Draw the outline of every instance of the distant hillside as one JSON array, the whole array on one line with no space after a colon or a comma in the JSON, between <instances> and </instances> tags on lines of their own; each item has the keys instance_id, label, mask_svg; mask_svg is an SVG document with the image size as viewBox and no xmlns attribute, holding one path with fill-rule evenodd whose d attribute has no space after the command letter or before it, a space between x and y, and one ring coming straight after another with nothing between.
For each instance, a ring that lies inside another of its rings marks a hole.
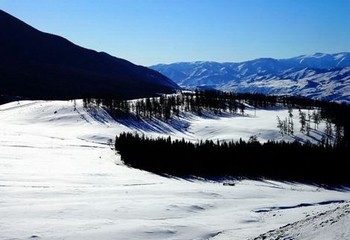
<instances>
[{"instance_id":1,"label":"distant hillside","mask_svg":"<svg viewBox=\"0 0 350 240\"><path fill-rule=\"evenodd\" d=\"M0 94L35 99L64 99L88 97L109 97L132 98L172 92L178 86L166 77L153 70L141 66L137 66L125 60L111 56L106 53L86 49L76 45L61 37L41 32L10 15L0 10Z\"/></svg>"},{"instance_id":2,"label":"distant hillside","mask_svg":"<svg viewBox=\"0 0 350 240\"><path fill-rule=\"evenodd\" d=\"M168 64L161 64L150 67L173 80L182 87L191 88L201 87L204 88L213 88L228 91L273 94L283 94L298 95L321 99L350 102L350 53L325 54L321 53L317 53L313 55L306 55L288 59L282 59L264 58L238 63L197 62L187 62Z\"/></svg>"}]
</instances>

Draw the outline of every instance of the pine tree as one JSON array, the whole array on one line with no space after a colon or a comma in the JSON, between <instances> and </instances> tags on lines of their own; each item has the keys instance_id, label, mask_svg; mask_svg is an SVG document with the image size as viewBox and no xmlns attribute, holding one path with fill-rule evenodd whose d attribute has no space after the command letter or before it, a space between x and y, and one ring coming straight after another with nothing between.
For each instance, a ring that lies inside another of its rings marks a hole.
<instances>
[{"instance_id":1,"label":"pine tree","mask_svg":"<svg viewBox=\"0 0 350 240\"><path fill-rule=\"evenodd\" d=\"M332 124L328 121L326 121L326 125L325 128L324 133L326 137L327 142L330 144L332 141L333 137L333 133Z\"/></svg>"},{"instance_id":2,"label":"pine tree","mask_svg":"<svg viewBox=\"0 0 350 240\"><path fill-rule=\"evenodd\" d=\"M277 127L279 130L281 135L283 136L284 135L283 126L283 122L279 117L278 115L277 117Z\"/></svg>"},{"instance_id":3,"label":"pine tree","mask_svg":"<svg viewBox=\"0 0 350 240\"><path fill-rule=\"evenodd\" d=\"M293 110L294 109L290 108L288 110L288 130L287 130L289 135L293 135L294 134L294 130L293 115Z\"/></svg>"},{"instance_id":4,"label":"pine tree","mask_svg":"<svg viewBox=\"0 0 350 240\"><path fill-rule=\"evenodd\" d=\"M301 133L305 133L306 118L306 114L299 109L299 121L301 125L300 131Z\"/></svg>"},{"instance_id":5,"label":"pine tree","mask_svg":"<svg viewBox=\"0 0 350 240\"><path fill-rule=\"evenodd\" d=\"M314 112L313 110L312 117L311 115L313 121L315 125L314 127L315 131L317 129L319 124L321 120L321 117L320 112L315 110Z\"/></svg>"}]
</instances>

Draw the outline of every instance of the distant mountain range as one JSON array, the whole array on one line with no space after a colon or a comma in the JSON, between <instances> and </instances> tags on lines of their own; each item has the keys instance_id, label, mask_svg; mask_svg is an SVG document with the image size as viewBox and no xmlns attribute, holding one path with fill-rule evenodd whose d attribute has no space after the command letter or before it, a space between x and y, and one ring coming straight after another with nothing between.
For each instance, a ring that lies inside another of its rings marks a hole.
<instances>
[{"instance_id":1,"label":"distant mountain range","mask_svg":"<svg viewBox=\"0 0 350 240\"><path fill-rule=\"evenodd\" d=\"M337 101L342 102L350 102L350 53L342 53L330 54L318 53L311 55L305 55L287 59L282 59L264 58L237 63L199 62L184 62L169 64L161 64L149 67L160 72L174 81L182 87L189 88L210 88L230 91L272 94L282 94L299 95L313 98Z\"/></svg>"},{"instance_id":2,"label":"distant mountain range","mask_svg":"<svg viewBox=\"0 0 350 240\"><path fill-rule=\"evenodd\" d=\"M174 82L157 72L145 67L135 65L125 60L117 58L102 52L86 49L76 45L61 37L39 31L5 12L0 10L0 95L15 96L32 99L67 99L87 97L107 97L134 98L172 92L178 87Z\"/></svg>"}]
</instances>

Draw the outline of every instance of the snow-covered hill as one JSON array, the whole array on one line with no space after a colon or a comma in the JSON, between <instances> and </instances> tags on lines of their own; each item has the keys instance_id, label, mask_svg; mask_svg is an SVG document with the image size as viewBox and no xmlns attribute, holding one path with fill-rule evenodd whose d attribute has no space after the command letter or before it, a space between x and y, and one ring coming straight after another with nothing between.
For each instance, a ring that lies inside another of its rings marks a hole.
<instances>
[{"instance_id":1,"label":"snow-covered hill","mask_svg":"<svg viewBox=\"0 0 350 240\"><path fill-rule=\"evenodd\" d=\"M247 110L248 116L197 117L188 115L169 123L152 121L148 122L116 122L102 109L84 109L82 101L27 101L10 103L0 106L0 239L105 239L262 239L266 235L269 240L276 236L293 236L293 239L332 239L339 240L348 239L350 234L349 223L350 192L327 190L314 186L269 181L261 182L244 180L239 182L229 180L218 182L166 178L146 172L126 167L112 148L112 142L116 134L125 131L137 131L153 136L163 136L184 137L190 140L205 138L235 139L239 137L245 138L258 131L260 140L279 134L275 124L268 120L287 114L284 110L257 110L255 115L253 110Z\"/></svg>"},{"instance_id":2,"label":"snow-covered hill","mask_svg":"<svg viewBox=\"0 0 350 240\"><path fill-rule=\"evenodd\" d=\"M268 232L261 235L253 239L258 240L287 239L315 239L319 240L340 239L350 239L350 234L344 231L348 226L350 219L350 203L345 203L347 204L342 204L336 208L317 214L307 217L303 219Z\"/></svg>"},{"instance_id":3,"label":"snow-covered hill","mask_svg":"<svg viewBox=\"0 0 350 240\"><path fill-rule=\"evenodd\" d=\"M264 58L238 63L197 62L187 63L161 64L150 67L156 70L170 78L176 82L181 86L187 88L193 88L200 87L213 88L227 91L248 92L270 94L285 94L298 95L321 99L327 99L342 102L350 102L350 53L325 54L319 53L312 55L306 55L288 59L280 59Z\"/></svg>"}]
</instances>

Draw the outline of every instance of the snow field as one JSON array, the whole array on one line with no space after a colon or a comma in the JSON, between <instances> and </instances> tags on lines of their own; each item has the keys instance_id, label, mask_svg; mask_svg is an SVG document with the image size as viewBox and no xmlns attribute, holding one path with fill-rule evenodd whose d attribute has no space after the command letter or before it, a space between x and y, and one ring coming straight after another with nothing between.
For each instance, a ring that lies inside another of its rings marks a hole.
<instances>
[{"instance_id":1,"label":"snow field","mask_svg":"<svg viewBox=\"0 0 350 240\"><path fill-rule=\"evenodd\" d=\"M76 103L67 101L34 101L14 102L0 106L0 239L180 239L251 239L289 224L295 224L296 228L288 228L283 233L294 234L296 239L317 239L328 230L327 234L335 239L347 239L341 236L349 236L349 229L340 227L350 221L346 214L350 194L346 192L327 190L313 186L269 181L261 182L247 180L236 182L234 186L216 182L167 178L124 166L112 148L112 142L116 134L126 131L138 132L153 136L169 136L196 141L200 139L246 139L259 132L258 139L264 141L275 136L280 136L277 129L276 113L282 118L288 114L285 110L257 110L256 117L253 109L245 112L252 116L214 117L201 118L197 116L186 116L171 123L161 123L155 120L139 123L116 122L102 109L83 110L82 101L77 100ZM336 222L316 231L310 230L311 225L324 218L316 217L327 211L330 219L335 215ZM297 238L296 233L302 233L303 238ZM313 221L304 220L315 216Z\"/></svg>"}]
</instances>

